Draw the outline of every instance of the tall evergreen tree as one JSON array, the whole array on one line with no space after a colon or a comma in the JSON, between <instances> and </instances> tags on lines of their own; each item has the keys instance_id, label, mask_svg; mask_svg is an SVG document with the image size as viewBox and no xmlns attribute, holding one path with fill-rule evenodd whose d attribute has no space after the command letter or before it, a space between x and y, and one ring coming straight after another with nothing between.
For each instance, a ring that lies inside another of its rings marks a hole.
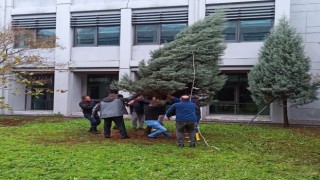
<instances>
[{"instance_id":1,"label":"tall evergreen tree","mask_svg":"<svg viewBox=\"0 0 320 180\"><path fill-rule=\"evenodd\" d=\"M180 94L190 94L192 89L193 95L197 95L203 98L203 103L210 103L212 100L215 93L223 87L225 83L226 77L220 74L219 68L218 66L225 48L224 39L222 33L225 20L220 12L207 17L202 20L183 30L176 36L175 40L152 52L151 53L151 58L147 63L143 61L140 63L138 72L139 80L132 82L127 75L123 77L121 81L116 84L118 88L151 96L163 96L174 93Z\"/></svg>"},{"instance_id":2,"label":"tall evergreen tree","mask_svg":"<svg viewBox=\"0 0 320 180\"><path fill-rule=\"evenodd\" d=\"M312 102L313 100L317 99L316 94L317 88L319 87L319 83L312 81L311 73L309 75L310 65L310 59L305 54L302 39L295 29L290 25L288 20L284 17L280 19L279 23L271 32L266 39L263 46L260 51L258 64L254 66L248 76L249 84L249 89L252 93L252 97L257 104L269 104L272 102L282 102L284 123L285 127L289 126L287 111L288 101L294 105L301 105Z\"/></svg>"}]
</instances>

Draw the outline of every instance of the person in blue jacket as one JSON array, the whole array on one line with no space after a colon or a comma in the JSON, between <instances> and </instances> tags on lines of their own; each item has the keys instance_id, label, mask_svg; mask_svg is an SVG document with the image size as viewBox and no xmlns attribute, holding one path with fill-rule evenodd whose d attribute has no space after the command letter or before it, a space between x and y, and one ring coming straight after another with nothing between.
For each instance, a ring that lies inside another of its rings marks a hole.
<instances>
[{"instance_id":1,"label":"person in blue jacket","mask_svg":"<svg viewBox=\"0 0 320 180\"><path fill-rule=\"evenodd\" d=\"M175 122L176 120L176 132L178 144L179 149L184 147L184 132L188 133L190 142L190 147L194 147L196 146L195 141L195 130L194 132L195 124L196 120L197 122L196 112L197 108L196 104L190 101L190 97L188 95L184 95L180 97L181 101L179 102L174 104L167 110L166 115L170 121L170 117L175 115L176 117Z\"/></svg>"}]
</instances>

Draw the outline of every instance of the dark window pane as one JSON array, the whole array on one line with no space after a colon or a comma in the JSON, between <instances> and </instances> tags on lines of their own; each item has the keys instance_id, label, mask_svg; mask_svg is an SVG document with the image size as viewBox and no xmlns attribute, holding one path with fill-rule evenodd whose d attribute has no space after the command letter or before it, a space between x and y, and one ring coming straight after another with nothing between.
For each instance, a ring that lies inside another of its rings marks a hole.
<instances>
[{"instance_id":1,"label":"dark window pane","mask_svg":"<svg viewBox=\"0 0 320 180\"><path fill-rule=\"evenodd\" d=\"M144 43L157 44L158 42L158 25L137 25L136 28L136 43L139 44Z\"/></svg>"},{"instance_id":2,"label":"dark window pane","mask_svg":"<svg viewBox=\"0 0 320 180\"><path fill-rule=\"evenodd\" d=\"M186 25L185 23L181 24L162 24L161 27L161 43L167 43L173 41L176 35L177 34L183 29L187 26Z\"/></svg>"},{"instance_id":3,"label":"dark window pane","mask_svg":"<svg viewBox=\"0 0 320 180\"><path fill-rule=\"evenodd\" d=\"M96 28L94 27L87 27L83 28L77 28L75 29L76 45L94 45L95 41Z\"/></svg>"},{"instance_id":4,"label":"dark window pane","mask_svg":"<svg viewBox=\"0 0 320 180\"><path fill-rule=\"evenodd\" d=\"M119 26L116 26L112 27L99 27L98 30L98 45L119 45L120 32L120 28Z\"/></svg>"},{"instance_id":5,"label":"dark window pane","mask_svg":"<svg viewBox=\"0 0 320 180\"><path fill-rule=\"evenodd\" d=\"M33 76L33 79L36 81L42 82L44 84L42 85L35 85L31 87L33 92L35 92L35 88L43 89L47 90L51 90L53 92L46 92L46 91L41 94L31 96L31 109L34 110L53 110L53 106L54 92L53 94L54 88L54 75L52 74L37 74Z\"/></svg>"},{"instance_id":6,"label":"dark window pane","mask_svg":"<svg viewBox=\"0 0 320 180\"><path fill-rule=\"evenodd\" d=\"M37 39L46 39L52 37L56 36L55 35L55 29L38 29L37 32Z\"/></svg>"},{"instance_id":7,"label":"dark window pane","mask_svg":"<svg viewBox=\"0 0 320 180\"><path fill-rule=\"evenodd\" d=\"M15 37L14 46L16 48L27 48L29 45L27 39L27 37L25 35L21 34L20 35L16 35Z\"/></svg>"},{"instance_id":8,"label":"dark window pane","mask_svg":"<svg viewBox=\"0 0 320 180\"><path fill-rule=\"evenodd\" d=\"M237 21L228 21L230 22L226 22L224 32L223 30L223 34L224 36L226 41L236 41L236 33L237 25Z\"/></svg>"},{"instance_id":9,"label":"dark window pane","mask_svg":"<svg viewBox=\"0 0 320 180\"><path fill-rule=\"evenodd\" d=\"M266 19L264 20L246 20L240 21L240 41L263 41L266 35L267 34L269 33L272 26L272 20L270 19Z\"/></svg>"},{"instance_id":10,"label":"dark window pane","mask_svg":"<svg viewBox=\"0 0 320 180\"><path fill-rule=\"evenodd\" d=\"M12 32L15 33L14 38L14 47L17 48L30 48L33 43L34 43L35 39L35 29L18 29L15 31Z\"/></svg>"},{"instance_id":11,"label":"dark window pane","mask_svg":"<svg viewBox=\"0 0 320 180\"><path fill-rule=\"evenodd\" d=\"M46 48L50 47L51 48L55 47L56 40L55 33L55 29L37 29L37 33L36 35L37 39L37 43L36 47L41 48Z\"/></svg>"}]
</instances>

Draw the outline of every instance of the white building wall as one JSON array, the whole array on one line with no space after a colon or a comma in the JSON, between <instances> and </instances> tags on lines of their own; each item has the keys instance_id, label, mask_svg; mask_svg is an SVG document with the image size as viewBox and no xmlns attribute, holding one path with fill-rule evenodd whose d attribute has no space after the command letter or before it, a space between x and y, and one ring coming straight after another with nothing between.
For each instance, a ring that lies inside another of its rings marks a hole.
<instances>
[{"instance_id":1,"label":"white building wall","mask_svg":"<svg viewBox=\"0 0 320 180\"><path fill-rule=\"evenodd\" d=\"M311 72L315 75L320 74L320 23L319 19L320 15L320 0L291 0L291 7L290 20L293 26L297 29L298 33L300 33L304 40L305 50L306 54L310 57L311 61ZM289 118L297 123L301 123L309 120L313 120L320 121L320 101L318 100L311 103L297 108L291 107L289 110ZM319 93L318 97L320 98L320 90L317 92Z\"/></svg>"}]
</instances>

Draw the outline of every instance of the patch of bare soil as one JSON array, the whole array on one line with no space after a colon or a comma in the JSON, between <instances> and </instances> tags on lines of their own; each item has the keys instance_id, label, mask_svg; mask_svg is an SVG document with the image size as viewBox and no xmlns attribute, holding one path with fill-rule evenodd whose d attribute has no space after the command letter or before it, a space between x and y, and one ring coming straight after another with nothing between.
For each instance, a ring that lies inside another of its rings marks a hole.
<instances>
[{"instance_id":1,"label":"patch of bare soil","mask_svg":"<svg viewBox=\"0 0 320 180\"><path fill-rule=\"evenodd\" d=\"M29 117L27 117L23 119L0 119L0 126L17 126L29 123L44 123L49 122L54 123L63 122L63 119L55 118L49 119L43 120L45 119L40 119Z\"/></svg>"},{"instance_id":2,"label":"patch of bare soil","mask_svg":"<svg viewBox=\"0 0 320 180\"><path fill-rule=\"evenodd\" d=\"M147 132L144 130L135 130L127 129L127 132L130 137L129 139L121 139L120 132L117 130L113 130L112 129L110 138L104 138L103 132L101 132L98 134L95 135L98 137L103 138L107 140L113 141L126 142L138 142L143 144L150 145L154 144L155 142L160 143L176 142L176 137L175 132L168 132L171 134L171 138L167 138L162 135L160 135L156 138L148 138L147 136Z\"/></svg>"},{"instance_id":3,"label":"patch of bare soil","mask_svg":"<svg viewBox=\"0 0 320 180\"><path fill-rule=\"evenodd\" d=\"M315 136L316 138L316 136L320 137L320 127L291 127L290 129L294 132L298 134L300 134L310 136Z\"/></svg>"}]
</instances>

